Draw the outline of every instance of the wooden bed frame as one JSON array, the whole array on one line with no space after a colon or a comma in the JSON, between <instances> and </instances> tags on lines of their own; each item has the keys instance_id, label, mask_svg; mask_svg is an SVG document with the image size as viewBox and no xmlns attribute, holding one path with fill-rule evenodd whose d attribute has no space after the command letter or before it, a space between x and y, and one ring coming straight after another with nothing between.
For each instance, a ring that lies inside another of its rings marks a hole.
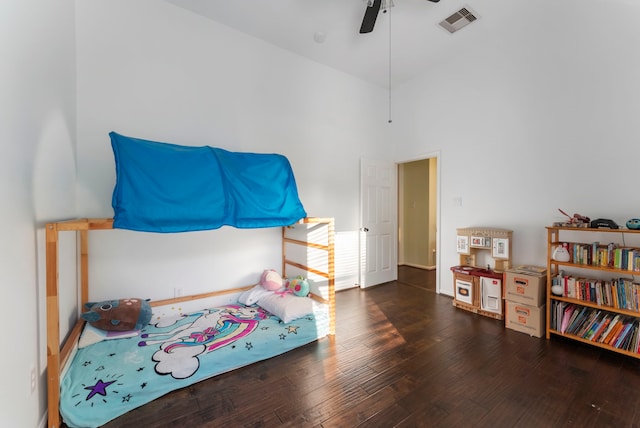
<instances>
[{"instance_id":1,"label":"wooden bed frame","mask_svg":"<svg viewBox=\"0 0 640 428\"><path fill-rule=\"evenodd\" d=\"M77 260L79 276L78 283L81 309L89 299L89 268L88 239L89 231L113 229L113 219L80 219L46 224L46 299L47 321L47 367L48 427L57 428L62 424L59 409L61 372L65 367L76 348L84 323L80 317L61 346L59 303L59 272L58 268L59 250L59 232L75 232L79 243ZM327 279L328 289L328 298L311 294L314 299L329 305L330 326L328 334L335 335L335 263L334 240L335 227L333 218L316 218L311 217L300 220L299 224L312 224L325 225L327 232L326 243L316 243L287 237L288 227L282 227L282 273L285 277L287 266L292 266ZM326 251L327 259L326 269L320 270L299 262L287 258L286 249L287 244L296 245ZM243 287L155 301L151 302L151 306L159 306L207 298L230 293L238 293L251 288L256 284Z\"/></svg>"}]
</instances>

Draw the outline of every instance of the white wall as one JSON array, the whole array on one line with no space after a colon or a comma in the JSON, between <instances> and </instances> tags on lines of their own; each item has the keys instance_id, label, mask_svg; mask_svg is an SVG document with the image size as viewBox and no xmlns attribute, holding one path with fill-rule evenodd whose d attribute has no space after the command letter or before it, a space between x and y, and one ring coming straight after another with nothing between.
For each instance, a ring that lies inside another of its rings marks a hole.
<instances>
[{"instance_id":1,"label":"white wall","mask_svg":"<svg viewBox=\"0 0 640 428\"><path fill-rule=\"evenodd\" d=\"M481 225L512 228L515 232L514 263L544 264L545 226L561 218L556 208L619 221L640 215L637 203L624 184L632 187L638 154L636 118L639 109L640 33L634 31L640 6L632 0L564 0L561 12L552 0L505 2L502 16L487 16L452 37L451 50L433 59L433 68L422 78L394 91L394 124L386 124L386 92L165 3L151 0L92 0L86 1L4 0L0 6L0 118L0 196L4 203L0 216L6 226L0 245L0 282L12 303L5 305L5 316L16 328L4 332L8 343L21 348L3 353L4 376L0 393L0 426L36 426L45 412L45 349L42 227L45 221L80 216L111 216L110 199L114 181L113 159L107 135L112 130L139 137L195 145L208 144L234 150L281 152L291 159L302 199L310 215L337 217L339 278L344 284L355 280L359 190L359 157L387 159L391 140L398 160L416 159L425 153L441 152L440 265L443 292L452 292L449 267L456 264L455 228ZM280 257L268 253L271 237L225 229L164 240L121 232L103 250L120 259L124 250L137 259L128 264L95 266L104 293L149 289L139 284L128 285L120 279L143 270L152 273L140 280L169 290L183 279L168 271L144 269L148 263L161 267L163 260L177 261L188 273L188 284L204 288L213 278L224 286L242 282ZM29 380L32 366L37 372L37 390L32 395ZM212 267L191 266L198 257ZM110 273L114 267L125 271L121 278ZM484 42L471 51L471 38ZM454 198L462 198L462 207L453 206Z\"/></svg>"},{"instance_id":2,"label":"white wall","mask_svg":"<svg viewBox=\"0 0 640 428\"><path fill-rule=\"evenodd\" d=\"M387 96L385 91L164 2L111 0L77 2L78 125L78 212L85 216L112 217L111 195L115 178L113 157L107 133L112 130L135 137L187 145L210 145L238 151L277 152L288 157L295 172L300 196L308 215L336 218L336 260L355 262L337 264L337 286L352 286L357 280L357 231L359 224L359 160L361 156L388 158L391 150L386 143L385 109L379 108ZM92 276L101 289L90 298L110 297L124 289L152 298L170 297L178 284L187 293L208 289L212 286L225 288L255 282L263 269L280 267L280 253L273 250L278 231L251 232L224 229L208 233L167 237L161 240L141 235L135 238L141 259L115 270L112 266L98 266L100 274ZM185 265L188 275L175 278L163 271L152 269L134 283L124 278L148 263L161 264L166 258ZM117 239L109 245L115 251L126 250ZM194 255L205 261L204 266L196 266ZM172 247L189 250L171 252Z\"/></svg>"},{"instance_id":3,"label":"white wall","mask_svg":"<svg viewBox=\"0 0 640 428\"><path fill-rule=\"evenodd\" d=\"M5 345L0 358L3 369L0 390L0 427L34 427L40 423L46 407L46 365L45 294L42 259L38 259L38 249L42 255L43 224L48 220L75 217L75 161L74 152L75 128L74 12L74 0L49 1L45 0L5 0L0 3L0 117L0 197L2 204L0 219L4 225L0 248L0 282L5 300L3 307ZM36 375L36 389L32 393L30 382L32 368Z\"/></svg>"},{"instance_id":4,"label":"white wall","mask_svg":"<svg viewBox=\"0 0 640 428\"><path fill-rule=\"evenodd\" d=\"M640 16L640 3L622 0L564 1L561 9L551 0L533 2L521 0L503 3L502 16L486 16L453 36L450 50L433 59L433 67L427 75L398 89L394 95L398 105L394 119L394 139L398 142L397 159L409 159L426 152L441 150L440 264L442 293L453 294L451 267L458 263L455 247L455 228L479 225L514 229L513 263L545 265L546 226L563 218L558 209L589 216L611 218L621 224L640 214L640 207L634 192L638 157L640 153L638 119L640 108L640 55L640 35L635 24ZM462 207L455 206L453 198L462 198Z\"/></svg>"}]
</instances>

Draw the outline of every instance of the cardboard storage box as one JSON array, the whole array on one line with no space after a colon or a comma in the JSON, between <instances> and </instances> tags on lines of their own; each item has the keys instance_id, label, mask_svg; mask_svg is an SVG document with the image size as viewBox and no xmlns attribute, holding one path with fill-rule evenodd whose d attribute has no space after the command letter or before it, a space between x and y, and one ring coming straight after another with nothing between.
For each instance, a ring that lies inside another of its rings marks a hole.
<instances>
[{"instance_id":1,"label":"cardboard storage box","mask_svg":"<svg viewBox=\"0 0 640 428\"><path fill-rule=\"evenodd\" d=\"M518 302L537 307L546 303L546 268L531 266L519 266L505 271L505 277L504 298L514 302Z\"/></svg>"},{"instance_id":2,"label":"cardboard storage box","mask_svg":"<svg viewBox=\"0 0 640 428\"><path fill-rule=\"evenodd\" d=\"M525 304L518 302L506 301L506 307L505 326L510 329L528 334L540 338L545 334L545 322L546 318L545 305L538 307Z\"/></svg>"}]
</instances>

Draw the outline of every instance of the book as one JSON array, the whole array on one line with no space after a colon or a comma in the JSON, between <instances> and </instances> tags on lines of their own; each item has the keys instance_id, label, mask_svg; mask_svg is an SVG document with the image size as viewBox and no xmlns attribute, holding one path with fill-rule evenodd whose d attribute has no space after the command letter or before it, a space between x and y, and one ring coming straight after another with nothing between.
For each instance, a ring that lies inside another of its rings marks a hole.
<instances>
[{"instance_id":1,"label":"book","mask_svg":"<svg viewBox=\"0 0 640 428\"><path fill-rule=\"evenodd\" d=\"M624 326L617 338L615 340L612 346L619 348L621 347L621 344L630 330L632 326L632 323L628 322L624 325Z\"/></svg>"},{"instance_id":2,"label":"book","mask_svg":"<svg viewBox=\"0 0 640 428\"><path fill-rule=\"evenodd\" d=\"M560 330L560 327L563 320L565 303L563 302L556 302L555 309L552 313L552 319L551 324L552 328L557 329L555 330Z\"/></svg>"},{"instance_id":3,"label":"book","mask_svg":"<svg viewBox=\"0 0 640 428\"><path fill-rule=\"evenodd\" d=\"M623 339L621 340L619 348L622 349L629 351L631 348L631 344L633 341L633 337L635 336L637 329L637 320L634 320L634 321L630 323L630 328Z\"/></svg>"},{"instance_id":4,"label":"book","mask_svg":"<svg viewBox=\"0 0 640 428\"><path fill-rule=\"evenodd\" d=\"M575 298L577 297L576 290L576 278L571 276L566 278L566 283L567 297L571 298Z\"/></svg>"},{"instance_id":5,"label":"book","mask_svg":"<svg viewBox=\"0 0 640 428\"><path fill-rule=\"evenodd\" d=\"M632 323L632 328L623 344L625 350L635 352L635 348L633 347L638 330L639 327L637 318L636 320L635 318Z\"/></svg>"},{"instance_id":6,"label":"book","mask_svg":"<svg viewBox=\"0 0 640 428\"><path fill-rule=\"evenodd\" d=\"M593 325L597 322L598 318L600 315L601 311L592 309L587 319L586 320L578 330L575 334L579 336L584 338L586 334Z\"/></svg>"},{"instance_id":7,"label":"book","mask_svg":"<svg viewBox=\"0 0 640 428\"><path fill-rule=\"evenodd\" d=\"M589 335L586 338L591 341L596 341L608 326L613 316L612 314L606 313L603 317L597 328Z\"/></svg>"},{"instance_id":8,"label":"book","mask_svg":"<svg viewBox=\"0 0 640 428\"><path fill-rule=\"evenodd\" d=\"M615 331L613 331L609 339L608 340L608 344L611 346L615 346L615 344L617 340L622 332L626 327L628 323L626 320L621 320L618 324L618 326Z\"/></svg>"},{"instance_id":9,"label":"book","mask_svg":"<svg viewBox=\"0 0 640 428\"><path fill-rule=\"evenodd\" d=\"M564 334L574 313L575 311L576 313L576 306L572 304L568 304L564 309L564 313L562 318L562 322L560 327L560 331L563 335Z\"/></svg>"},{"instance_id":10,"label":"book","mask_svg":"<svg viewBox=\"0 0 640 428\"><path fill-rule=\"evenodd\" d=\"M616 314L611 320L605 330L600 336L600 337L597 342L603 343L604 341L611 331L619 321L621 317L621 315L620 314Z\"/></svg>"},{"instance_id":11,"label":"book","mask_svg":"<svg viewBox=\"0 0 640 428\"><path fill-rule=\"evenodd\" d=\"M576 329L584 322L585 315L588 308L586 307L582 307L581 311L576 310L573 315L569 325L567 328L566 333L573 334Z\"/></svg>"}]
</instances>

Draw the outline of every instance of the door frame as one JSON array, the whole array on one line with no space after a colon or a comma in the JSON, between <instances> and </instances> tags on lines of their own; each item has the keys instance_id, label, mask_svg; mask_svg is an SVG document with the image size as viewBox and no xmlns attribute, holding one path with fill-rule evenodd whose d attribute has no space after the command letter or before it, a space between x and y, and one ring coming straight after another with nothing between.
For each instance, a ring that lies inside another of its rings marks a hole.
<instances>
[{"instance_id":1,"label":"door frame","mask_svg":"<svg viewBox=\"0 0 640 428\"><path fill-rule=\"evenodd\" d=\"M417 161L435 158L437 163L436 178L436 221L436 259L435 263L436 273L436 293L440 295L441 289L441 169L441 150L436 150L438 151L428 152L413 157L395 161L396 165ZM399 197L395 206L397 212L399 209ZM397 227L399 227L400 220L398 217L397 222ZM396 171L400 171L398 167Z\"/></svg>"}]
</instances>

